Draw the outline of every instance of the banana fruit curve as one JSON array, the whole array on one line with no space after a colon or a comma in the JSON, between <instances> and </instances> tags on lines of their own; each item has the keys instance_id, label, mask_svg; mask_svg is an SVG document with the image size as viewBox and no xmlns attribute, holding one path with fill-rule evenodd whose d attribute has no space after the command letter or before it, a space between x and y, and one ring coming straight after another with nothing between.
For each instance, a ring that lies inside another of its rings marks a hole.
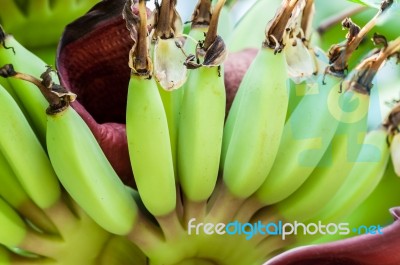
<instances>
[{"instance_id":1,"label":"banana fruit curve","mask_svg":"<svg viewBox=\"0 0 400 265\"><path fill-rule=\"evenodd\" d=\"M369 104L369 95L365 95L353 90L348 90L339 97L337 101L330 106L331 112L334 117L340 119L338 128L328 148L317 166L306 181L301 187L285 200L275 205L274 208L278 209L283 218L290 220L306 220L312 218L330 199L336 192L346 178L349 172L357 162L357 157L362 145L363 139L367 130L367 116ZM343 103L343 109L338 105Z\"/></svg>"},{"instance_id":2,"label":"banana fruit curve","mask_svg":"<svg viewBox=\"0 0 400 265\"><path fill-rule=\"evenodd\" d=\"M224 132L224 143L226 151L223 168L223 179L230 192L241 198L245 198L255 192L264 181L275 159L284 125L288 102L288 81L285 58L282 53L274 54L274 50L267 48L263 48L259 52L248 70L241 83L238 92L240 96L235 98L233 108L235 104L239 104L235 113L229 114L227 123L233 122L230 128L225 127ZM241 102L235 103L238 99Z\"/></svg>"},{"instance_id":3,"label":"banana fruit curve","mask_svg":"<svg viewBox=\"0 0 400 265\"><path fill-rule=\"evenodd\" d=\"M185 88L181 111L179 131L178 136L178 172L180 184L185 194L190 200L197 201L203 201L209 198L214 189L218 174L225 114L225 89L223 76L219 76L217 67L202 67L191 72Z\"/></svg>"},{"instance_id":4,"label":"banana fruit curve","mask_svg":"<svg viewBox=\"0 0 400 265\"><path fill-rule=\"evenodd\" d=\"M39 207L44 209L50 207L59 200L61 193L59 184L57 177L47 156L36 136L24 116L19 107L10 95L6 92L4 88L0 86L0 112L2 113L0 121L0 151L5 158L18 179L23 188L29 196Z\"/></svg>"},{"instance_id":5,"label":"banana fruit curve","mask_svg":"<svg viewBox=\"0 0 400 265\"><path fill-rule=\"evenodd\" d=\"M15 247L22 243L25 238L27 233L27 229L25 223L15 210L5 201L0 197L0 225L2 228L0 232L0 244L9 247Z\"/></svg>"},{"instance_id":6,"label":"banana fruit curve","mask_svg":"<svg viewBox=\"0 0 400 265\"><path fill-rule=\"evenodd\" d=\"M308 178L323 156L329 145L334 135L339 124L339 120L335 117L333 117L327 106L327 101L337 102L340 95L338 92L341 79L330 75L326 77L327 85L322 85L322 82L318 82L318 91L313 91L303 96L303 97L291 114L285 124L277 155L273 165L267 177L255 194L256 199L266 205L270 205L282 201L298 189Z\"/></svg>"},{"instance_id":7,"label":"banana fruit curve","mask_svg":"<svg viewBox=\"0 0 400 265\"><path fill-rule=\"evenodd\" d=\"M199 40L195 47L191 39L185 47L189 52L193 51L198 62L194 62L194 68L200 67L191 71L184 87L184 92L180 114L178 137L178 174L180 183L184 193L189 200L196 202L206 202L214 190L218 175L225 115L226 96L223 73L221 64L226 57L226 47L221 37L216 35L217 23L223 7L223 1L218 2L211 13L211 4L209 7L206 1L200 1L192 18L193 22L190 33L191 37ZM214 39L212 44L206 48L210 39ZM200 26L195 23L200 20L204 21ZM190 63L186 62L186 66L190 69ZM211 57L216 59L208 61ZM204 41L200 40L205 37Z\"/></svg>"},{"instance_id":8,"label":"banana fruit curve","mask_svg":"<svg viewBox=\"0 0 400 265\"><path fill-rule=\"evenodd\" d=\"M0 152L0 175L1 179L0 192L0 196L22 216L27 219L37 227L41 230L46 232L55 233L56 229L49 219L45 214L43 210L38 207L31 199L22 187L7 161L4 156Z\"/></svg>"},{"instance_id":9,"label":"banana fruit curve","mask_svg":"<svg viewBox=\"0 0 400 265\"><path fill-rule=\"evenodd\" d=\"M63 186L71 196L88 215L107 231L117 234L126 234L132 229L137 215L137 208L135 203L128 190L121 181L108 161L90 130L86 124L73 108L69 107L54 114L48 114L47 129L47 146L50 159L59 179Z\"/></svg>"},{"instance_id":10,"label":"banana fruit curve","mask_svg":"<svg viewBox=\"0 0 400 265\"><path fill-rule=\"evenodd\" d=\"M380 129L369 132L366 136L356 164L354 166L340 188L337 192L317 215L313 220L325 220L325 222L334 222L340 221L340 219L352 213L374 190L379 184L385 172L389 159L389 148L387 144L387 133L381 129Z\"/></svg>"},{"instance_id":11,"label":"banana fruit curve","mask_svg":"<svg viewBox=\"0 0 400 265\"><path fill-rule=\"evenodd\" d=\"M129 83L126 120L126 126L128 141L128 145L131 163L139 193L146 208L155 216L163 216L173 211L176 206L176 192L174 171L167 118L155 79L143 79L140 77L132 75Z\"/></svg>"},{"instance_id":12,"label":"banana fruit curve","mask_svg":"<svg viewBox=\"0 0 400 265\"><path fill-rule=\"evenodd\" d=\"M393 217L389 211L390 208L399 206L400 200L399 190L400 186L400 178L398 178L394 170L392 163L387 163L387 166L384 170L383 177L370 195L347 216L340 218L340 221L348 223L352 228L356 228L362 226L368 227L373 226L377 227L379 225L382 227L387 225L393 222ZM334 235L326 235L317 239L312 243L318 244L335 240L343 239L345 237L350 237L355 235L351 233L347 235L342 235L338 234Z\"/></svg>"},{"instance_id":13,"label":"banana fruit curve","mask_svg":"<svg viewBox=\"0 0 400 265\"><path fill-rule=\"evenodd\" d=\"M46 115L45 111L48 105L47 101L43 97L38 89L33 84L27 83L21 80L13 79L8 79L10 87L13 91L21 108L25 111L27 118L33 126L33 128L43 146L45 146L46 132ZM11 35L6 35L4 42L6 47L12 47L12 49L6 49L0 45L0 65L12 63L15 69L20 72L29 73L35 76L39 77L46 67L46 63L39 58L24 47Z\"/></svg>"}]
</instances>

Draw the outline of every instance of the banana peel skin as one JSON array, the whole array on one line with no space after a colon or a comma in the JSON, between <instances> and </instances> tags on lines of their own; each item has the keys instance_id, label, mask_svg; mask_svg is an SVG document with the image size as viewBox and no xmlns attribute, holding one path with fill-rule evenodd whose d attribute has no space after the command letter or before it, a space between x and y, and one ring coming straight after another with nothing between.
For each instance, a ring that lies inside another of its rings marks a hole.
<instances>
[{"instance_id":1,"label":"banana peel skin","mask_svg":"<svg viewBox=\"0 0 400 265\"><path fill-rule=\"evenodd\" d=\"M104 0L96 5L86 14L67 26L63 34L58 47L56 64L61 84L78 95L78 100L72 103L72 107L76 110L89 126L109 160L120 177L126 185L134 186L132 172L130 164L126 137L125 122L126 103L130 71L128 64L129 51L133 44L122 16L122 11L126 0ZM227 111L228 111L244 74L257 53L257 49L247 49L239 52L230 54L225 64L225 82L227 94Z\"/></svg>"}]
</instances>

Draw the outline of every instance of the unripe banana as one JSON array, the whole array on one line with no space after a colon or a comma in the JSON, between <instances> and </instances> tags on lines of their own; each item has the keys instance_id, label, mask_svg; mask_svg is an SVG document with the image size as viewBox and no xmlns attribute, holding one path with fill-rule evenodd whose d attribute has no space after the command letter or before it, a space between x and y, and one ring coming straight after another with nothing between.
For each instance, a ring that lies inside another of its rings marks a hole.
<instances>
[{"instance_id":1,"label":"unripe banana","mask_svg":"<svg viewBox=\"0 0 400 265\"><path fill-rule=\"evenodd\" d=\"M0 231L0 243L8 247L15 247L22 243L27 233L27 229L25 223L21 218L14 210L10 205L1 198L0 199L0 227L2 228Z\"/></svg>"},{"instance_id":2,"label":"unripe banana","mask_svg":"<svg viewBox=\"0 0 400 265\"><path fill-rule=\"evenodd\" d=\"M237 113L229 114L228 119L234 118L233 125L230 129L225 127L224 134L224 144L228 145L225 156L223 177L226 185L231 192L238 197L245 198L255 192L264 181L272 165L276 155L284 125L288 102L288 89L289 83L287 77L287 72L285 59L282 53L275 54L273 50L269 48L263 48L259 52L244 77L239 88L240 98L235 98L234 102L239 99Z\"/></svg>"},{"instance_id":3,"label":"unripe banana","mask_svg":"<svg viewBox=\"0 0 400 265\"><path fill-rule=\"evenodd\" d=\"M185 91L181 111L181 115L179 124L178 143L178 174L180 183L185 194L190 200L197 201L203 201L208 199L214 189L218 174L220 156L225 113L225 89L223 76L219 76L217 67L202 67L191 72L185 87Z\"/></svg>"},{"instance_id":4,"label":"unripe banana","mask_svg":"<svg viewBox=\"0 0 400 265\"><path fill-rule=\"evenodd\" d=\"M319 86L317 91L312 91L305 95L291 114L285 125L276 159L265 181L257 191L255 195L259 201L266 205L274 204L288 197L300 187L308 178L323 156L329 145L335 133L339 123L337 117L333 116L328 107L329 104L336 104L340 96L339 90L340 78L329 75L326 79L326 85L322 85L322 82L318 82Z\"/></svg>"},{"instance_id":5,"label":"unripe banana","mask_svg":"<svg viewBox=\"0 0 400 265\"><path fill-rule=\"evenodd\" d=\"M30 199L28 195L22 187L7 161L4 156L0 153L0 172L1 179L0 192L0 196L9 204L19 213L25 218L27 219L40 229L46 232L52 233L56 233L56 229L49 219L41 209Z\"/></svg>"},{"instance_id":6,"label":"unripe banana","mask_svg":"<svg viewBox=\"0 0 400 265\"><path fill-rule=\"evenodd\" d=\"M68 107L57 114L48 114L47 131L47 143L50 160L62 184L71 196L93 220L106 230L112 233L119 234L126 234L132 229L137 215L137 207L128 190L121 181L108 161L90 130L86 124L73 108Z\"/></svg>"},{"instance_id":7,"label":"unripe banana","mask_svg":"<svg viewBox=\"0 0 400 265\"><path fill-rule=\"evenodd\" d=\"M4 156L10 166L24 189L32 200L41 208L47 208L52 206L60 197L61 193L57 177L49 160L46 154L20 109L11 96L7 93L3 87L0 87L0 111L1 115L0 122L0 151Z\"/></svg>"},{"instance_id":8,"label":"unripe banana","mask_svg":"<svg viewBox=\"0 0 400 265\"><path fill-rule=\"evenodd\" d=\"M360 226L367 227L374 226L376 229L379 224L382 227L393 222L393 216L390 214L389 209L398 206L400 202L400 197L399 193L400 185L400 178L398 178L391 163L387 163L383 176L376 188L373 191L357 208L353 210L349 216L343 217L339 221L349 223L350 227L358 229ZM326 235L314 241L314 242L318 244L353 236L353 233L342 235L338 233L333 235Z\"/></svg>"},{"instance_id":9,"label":"unripe banana","mask_svg":"<svg viewBox=\"0 0 400 265\"><path fill-rule=\"evenodd\" d=\"M130 159L139 193L146 208L155 216L162 216L167 214L174 210L176 205L176 192L174 172L170 140L168 125L166 115L157 85L154 79L143 79L140 77L132 75L129 83L126 122L126 126Z\"/></svg>"},{"instance_id":10,"label":"unripe banana","mask_svg":"<svg viewBox=\"0 0 400 265\"><path fill-rule=\"evenodd\" d=\"M27 117L32 125L34 130L43 146L45 146L46 124L46 115L45 111L48 105L47 101L43 97L38 89L33 84L27 83L21 80L13 79L9 79L8 81L10 85L18 99L22 108L26 111ZM37 77L39 77L46 67L46 63L39 58L24 47L11 35L6 35L5 44L7 47L11 47L14 49L6 49L0 45L0 65L13 64L16 71L29 73Z\"/></svg>"},{"instance_id":11,"label":"unripe banana","mask_svg":"<svg viewBox=\"0 0 400 265\"><path fill-rule=\"evenodd\" d=\"M338 191L337 192L317 215L313 220L323 220L326 222L340 221L340 219L352 213L375 189L381 180L386 169L389 158L389 148L387 144L387 133L383 130L374 130L367 134L363 145L356 163Z\"/></svg>"},{"instance_id":12,"label":"unripe banana","mask_svg":"<svg viewBox=\"0 0 400 265\"><path fill-rule=\"evenodd\" d=\"M352 168L357 162L358 154L361 148L364 137L367 130L367 116L369 104L369 95L362 94L352 90L348 90L341 95L341 100L329 106L333 116L340 120L338 130L332 140L329 147L323 156L318 165L303 185L298 190L285 200L275 205L282 217L288 220L296 220L300 221L312 218L330 199L338 190ZM343 104L345 110L340 110L339 103ZM355 110L353 106L357 105Z\"/></svg>"}]
</instances>

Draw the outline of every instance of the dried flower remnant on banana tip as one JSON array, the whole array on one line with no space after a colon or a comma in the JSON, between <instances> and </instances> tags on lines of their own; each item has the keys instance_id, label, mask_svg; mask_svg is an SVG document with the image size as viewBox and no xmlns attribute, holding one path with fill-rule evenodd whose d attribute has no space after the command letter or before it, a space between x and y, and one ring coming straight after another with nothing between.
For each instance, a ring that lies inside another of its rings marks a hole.
<instances>
[{"instance_id":1,"label":"dried flower remnant on banana tip","mask_svg":"<svg viewBox=\"0 0 400 265\"><path fill-rule=\"evenodd\" d=\"M308 46L309 41L311 36L312 28L311 26L315 8L314 1L312 0L300 0L292 11L292 14L286 26L283 38L283 42L285 46L284 52L288 68L288 73L294 82L299 83L310 78L314 74L319 71L318 69L314 53Z\"/></svg>"},{"instance_id":2,"label":"dried flower remnant on banana tip","mask_svg":"<svg viewBox=\"0 0 400 265\"><path fill-rule=\"evenodd\" d=\"M129 53L129 63L128 63L132 73L146 78L151 78L153 69L152 65L151 60L148 55L148 25L145 23L140 23L140 21L146 21L147 15L145 5L145 1L140 1L138 11L139 9L138 15L134 14L133 9L134 2L133 4L131 0L128 0L124 6L123 15L124 18L131 37L134 42L132 47Z\"/></svg>"},{"instance_id":3,"label":"dried flower remnant on banana tip","mask_svg":"<svg viewBox=\"0 0 400 265\"><path fill-rule=\"evenodd\" d=\"M192 28L201 27L208 27L210 24L212 14L211 13L211 1L209 0L199 0L195 8L190 21L191 22L191 26Z\"/></svg>"},{"instance_id":4,"label":"dried flower remnant on banana tip","mask_svg":"<svg viewBox=\"0 0 400 265\"><path fill-rule=\"evenodd\" d=\"M343 28L348 29L349 31L344 42L337 44L331 46L328 52L329 62L329 66L325 70L325 74L328 73L340 77L344 77L348 67L347 63L349 59L352 54L358 47L361 42L369 31L375 26L380 15L388 8L393 4L393 0L385 0L381 2L381 6L376 15L362 28L358 26L349 18L343 19L342 24Z\"/></svg>"},{"instance_id":5,"label":"dried flower remnant on banana tip","mask_svg":"<svg viewBox=\"0 0 400 265\"><path fill-rule=\"evenodd\" d=\"M189 69L194 69L198 68L202 66L209 67L219 67L226 60L227 56L227 51L226 46L221 36L217 35L217 30L218 26L219 16L223 6L224 6L225 0L218 1L213 10L209 24L207 33L204 41L200 41L196 47L195 56L191 55L186 56L185 66ZM199 23L194 26L202 26L206 25L208 19L207 12L203 11L202 4L203 1L199 1L199 4L197 5L195 13L193 15L192 20Z\"/></svg>"},{"instance_id":6,"label":"dried flower remnant on banana tip","mask_svg":"<svg viewBox=\"0 0 400 265\"><path fill-rule=\"evenodd\" d=\"M0 68L0 76L7 78L11 77L27 81L32 83L36 85L40 90L43 95L49 103L49 107L46 111L49 115L55 114L61 112L67 108L76 98L76 94L69 91L62 86L54 83L52 79L51 75L54 71L50 66L40 75L41 80L28 74L17 72L14 69L12 64L7 64Z\"/></svg>"},{"instance_id":7,"label":"dried flower remnant on banana tip","mask_svg":"<svg viewBox=\"0 0 400 265\"><path fill-rule=\"evenodd\" d=\"M153 73L155 78L162 88L169 91L172 90L177 89L183 85L187 78L187 69L183 64L185 61L185 57L180 50L180 46L182 46L183 23L176 9L176 0L163 0L160 6L156 0L156 7L149 21L149 23L152 27L150 34L152 45L154 45L152 57L154 63L153 68Z\"/></svg>"}]
</instances>

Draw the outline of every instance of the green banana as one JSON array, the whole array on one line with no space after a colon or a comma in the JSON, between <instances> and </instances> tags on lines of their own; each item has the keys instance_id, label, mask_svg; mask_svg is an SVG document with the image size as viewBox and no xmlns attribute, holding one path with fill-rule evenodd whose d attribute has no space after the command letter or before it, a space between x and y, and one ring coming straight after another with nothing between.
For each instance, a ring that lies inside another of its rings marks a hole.
<instances>
[{"instance_id":1,"label":"green banana","mask_svg":"<svg viewBox=\"0 0 400 265\"><path fill-rule=\"evenodd\" d=\"M267 177L254 196L265 205L270 205L281 201L289 196L294 192L305 182L319 162L328 148L339 124L339 120L330 113L327 102L338 102L340 95L338 92L341 79L330 75L326 79L326 86L319 82L319 90L310 92L303 97L286 121L277 155L273 165Z\"/></svg>"},{"instance_id":2,"label":"green banana","mask_svg":"<svg viewBox=\"0 0 400 265\"><path fill-rule=\"evenodd\" d=\"M134 224L137 213L137 207L128 190L123 184L108 161L90 130L86 124L73 108L69 107L57 113L48 115L47 130L47 144L49 156L53 166L62 184L74 200L84 209L86 213L102 227L109 232L117 234L126 234L131 230Z\"/></svg>"},{"instance_id":3,"label":"green banana","mask_svg":"<svg viewBox=\"0 0 400 265\"><path fill-rule=\"evenodd\" d=\"M345 180L340 188L337 192L317 215L313 220L324 220L324 222L329 222L340 221L340 219L352 213L374 190L380 182L386 169L389 158L389 148L387 144L387 134L383 129L371 131L367 134L363 145L356 163Z\"/></svg>"},{"instance_id":4,"label":"green banana","mask_svg":"<svg viewBox=\"0 0 400 265\"><path fill-rule=\"evenodd\" d=\"M225 113L225 90L223 76L218 76L218 71L217 67L202 67L191 72L188 80L183 99L179 124L178 153L178 173L181 186L185 194L190 200L197 201L203 201L208 199L214 189L218 174L220 156Z\"/></svg>"},{"instance_id":5,"label":"green banana","mask_svg":"<svg viewBox=\"0 0 400 265\"><path fill-rule=\"evenodd\" d=\"M393 217L389 212L390 208L398 206L400 202L399 190L400 188L400 180L397 176L391 163L388 163L382 178L378 185L374 190L357 208L353 210L349 216L341 218L339 222L345 222L350 224L350 228L357 228L361 226L369 227L370 226L376 226L380 225L382 227L387 225L393 222ZM317 239L313 243L319 244L356 235L351 233L347 235L334 234L336 235L326 235Z\"/></svg>"},{"instance_id":6,"label":"green banana","mask_svg":"<svg viewBox=\"0 0 400 265\"><path fill-rule=\"evenodd\" d=\"M0 151L4 156L24 189L32 200L41 208L46 208L50 207L57 202L60 197L61 193L57 177L46 154L19 107L10 95L6 92L4 88L0 86L0 111L2 114L0 121Z\"/></svg>"},{"instance_id":7,"label":"green banana","mask_svg":"<svg viewBox=\"0 0 400 265\"><path fill-rule=\"evenodd\" d=\"M0 152L0 175L2 183L0 186L0 196L9 204L19 213L28 220L41 230L46 232L55 234L57 231L56 229L49 219L41 209L30 199L28 195L22 187L7 161L4 156Z\"/></svg>"},{"instance_id":8,"label":"green banana","mask_svg":"<svg viewBox=\"0 0 400 265\"><path fill-rule=\"evenodd\" d=\"M19 245L25 238L27 233L27 229L25 223L14 209L6 202L0 197L0 225L2 228L0 232L0 243L8 247L14 247Z\"/></svg>"},{"instance_id":9,"label":"green banana","mask_svg":"<svg viewBox=\"0 0 400 265\"><path fill-rule=\"evenodd\" d=\"M282 53L275 54L270 48L262 48L257 55L244 77L240 85L239 90L240 97L236 97L233 104L238 104L236 112L229 113L227 123L224 130L224 142L226 153L223 160L223 174L224 182L230 191L238 197L245 198L255 192L263 182L271 168L277 152L285 120L288 102L288 80L285 59ZM229 123L234 123L231 128L227 127ZM238 99L241 102L235 103Z\"/></svg>"},{"instance_id":10,"label":"green banana","mask_svg":"<svg viewBox=\"0 0 400 265\"><path fill-rule=\"evenodd\" d=\"M220 63L225 59L225 45L220 37L216 35L219 17L223 8L223 2L219 1L214 8L209 26L209 30L204 43L208 42L210 38L215 40L210 46L202 48L206 56L196 56L201 58L204 64L208 63L209 53L215 47L220 50L214 50L214 57L223 57L218 59L218 63L213 62L212 66L204 65L198 69L192 71L184 87L184 94L180 114L178 138L178 174L180 183L184 193L189 200L196 202L204 202L209 198L213 191L217 180L221 150L225 113L226 96L225 92L224 79L221 75ZM196 27L191 30L193 35L199 35L204 31L204 27Z\"/></svg>"},{"instance_id":11,"label":"green banana","mask_svg":"<svg viewBox=\"0 0 400 265\"><path fill-rule=\"evenodd\" d=\"M125 9L125 20L133 27L138 27L138 36L137 45L131 49L129 61L129 65L132 70L128 91L126 122L126 129L130 159L137 187L141 198L144 204L151 214L158 217L167 215L175 210L176 206L176 189L171 140L169 132L167 116L164 107L158 87L155 79L151 77L152 71L152 64L149 55L147 35L147 18L145 1L139 0L139 25L136 25L136 21L132 16L130 9ZM161 13L165 14L163 7L170 5L168 3L161 7Z\"/></svg>"},{"instance_id":12,"label":"green banana","mask_svg":"<svg viewBox=\"0 0 400 265\"><path fill-rule=\"evenodd\" d=\"M348 173L357 161L357 157L362 145L362 142L367 129L367 115L369 103L369 96L348 90L342 95L342 99L345 101L344 105L348 112L344 112L344 114L339 114L339 124L338 129L329 146L317 166L301 187L285 200L275 205L282 217L288 220L306 220L313 217L329 200L336 192L347 177ZM350 109L352 101L358 104L355 110Z\"/></svg>"},{"instance_id":13,"label":"green banana","mask_svg":"<svg viewBox=\"0 0 400 265\"><path fill-rule=\"evenodd\" d=\"M380 67L399 45L397 40L387 45L387 48L375 51L362 61L344 82L346 90L337 100L328 100L328 109L333 118L339 121L338 129L318 165L304 184L293 194L288 198L274 206L282 214L283 218L288 218L288 220L306 220L314 217L338 190L350 171L357 162L357 158L362 146L363 140L367 131L367 118L369 109L370 93L372 86L372 81ZM375 35L373 40L376 41L379 36Z\"/></svg>"},{"instance_id":14,"label":"green banana","mask_svg":"<svg viewBox=\"0 0 400 265\"><path fill-rule=\"evenodd\" d=\"M45 146L46 132L46 115L45 111L48 105L47 101L43 97L33 84L28 83L15 79L9 79L8 81L21 107L27 115L27 118L30 122L42 145ZM6 35L4 42L7 47L11 47L14 49L6 49L0 45L0 65L3 65L12 63L17 71L22 72L30 73L35 76L39 77L45 68L46 70L46 63L39 58L24 47L11 35Z\"/></svg>"},{"instance_id":15,"label":"green banana","mask_svg":"<svg viewBox=\"0 0 400 265\"><path fill-rule=\"evenodd\" d=\"M157 85L154 79L146 80L132 74L129 84L126 123L126 128L127 132L129 153L134 174L139 193L146 208L155 216L162 216L167 214L174 210L176 205L176 193L174 172L169 133L167 120L163 105Z\"/></svg>"},{"instance_id":16,"label":"green banana","mask_svg":"<svg viewBox=\"0 0 400 265\"><path fill-rule=\"evenodd\" d=\"M3 131L14 133L11 139L18 139L12 147L8 142L0 144L1 150L16 173L27 192L41 208L46 208L55 203L60 196L60 190L55 172L64 187L75 201L87 212L90 217L106 230L116 234L126 234L132 229L137 211L136 205L129 192L111 166L87 125L77 113L69 104L76 96L61 86L54 83L51 76L52 69L48 68L41 76L41 81L32 76L14 71L12 65L7 65L1 68L3 77L12 77L26 80L35 84L51 106L47 110L47 123L46 142L51 164L36 138L27 123L16 126L2 126ZM19 163L17 168L18 159L14 153L18 151L23 152L31 159ZM13 118L5 116L6 120L19 121L23 118L14 119L19 110L12 110ZM23 136L15 137L21 133L32 135L29 139L22 141ZM5 93L0 98L12 102ZM12 132L9 128L19 129L18 132ZM34 165L26 164L30 160ZM24 146L18 148L17 144ZM18 108L14 102L14 108ZM29 176L29 182L25 179ZM24 172L27 176L24 179ZM46 171L50 171L51 175Z\"/></svg>"}]
</instances>

